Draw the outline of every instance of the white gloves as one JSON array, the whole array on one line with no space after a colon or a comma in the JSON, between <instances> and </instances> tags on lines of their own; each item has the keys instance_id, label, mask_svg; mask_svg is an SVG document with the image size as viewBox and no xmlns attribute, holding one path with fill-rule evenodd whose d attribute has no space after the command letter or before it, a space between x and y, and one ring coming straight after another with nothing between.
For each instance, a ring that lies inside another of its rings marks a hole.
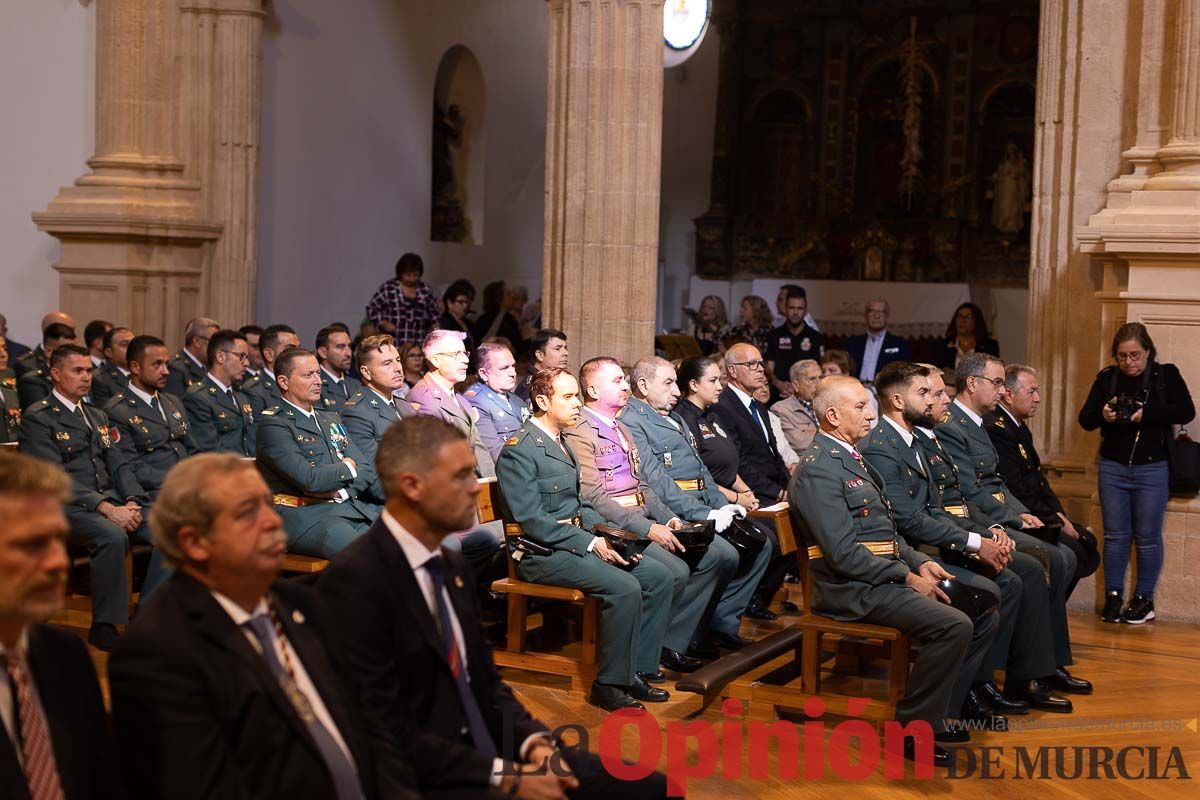
<instances>
[{"instance_id":1,"label":"white gloves","mask_svg":"<svg viewBox=\"0 0 1200 800\"><path fill-rule=\"evenodd\" d=\"M748 512L746 508L739 504L731 503L722 507L722 510L731 510L738 518L745 518Z\"/></svg>"},{"instance_id":2,"label":"white gloves","mask_svg":"<svg viewBox=\"0 0 1200 800\"><path fill-rule=\"evenodd\" d=\"M719 533L723 532L731 525L734 518L734 511L731 510L731 506L727 505L719 509L711 510L708 514L707 519L715 522L716 531Z\"/></svg>"}]
</instances>

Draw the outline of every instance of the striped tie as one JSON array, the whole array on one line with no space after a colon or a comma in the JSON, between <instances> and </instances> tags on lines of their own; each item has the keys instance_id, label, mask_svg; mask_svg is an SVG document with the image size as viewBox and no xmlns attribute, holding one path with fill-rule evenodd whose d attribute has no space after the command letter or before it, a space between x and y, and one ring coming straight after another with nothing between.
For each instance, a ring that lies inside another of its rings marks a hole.
<instances>
[{"instance_id":1,"label":"striped tie","mask_svg":"<svg viewBox=\"0 0 1200 800\"><path fill-rule=\"evenodd\" d=\"M19 652L13 651L0 655L0 660L4 663L16 692L20 736L23 748L24 770L31 800L63 800L64 796L49 733L48 722L34 697L25 660Z\"/></svg>"}]
</instances>

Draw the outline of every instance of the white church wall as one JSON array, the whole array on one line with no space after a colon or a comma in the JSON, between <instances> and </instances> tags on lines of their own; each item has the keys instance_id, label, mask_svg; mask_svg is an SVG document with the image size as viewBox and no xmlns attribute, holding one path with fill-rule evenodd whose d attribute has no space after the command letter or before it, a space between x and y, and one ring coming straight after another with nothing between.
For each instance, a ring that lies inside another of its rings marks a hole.
<instances>
[{"instance_id":1,"label":"white church wall","mask_svg":"<svg viewBox=\"0 0 1200 800\"><path fill-rule=\"evenodd\" d=\"M5 99L5 119L0 128L0 173L4 182L0 197L0 280L5 288L0 295L0 310L8 319L10 337L30 346L40 343L39 320L46 311L55 308L58 300L58 275L50 266L58 259L59 247L56 239L37 231L30 214L44 209L61 185L68 185L83 172L86 159L92 155L94 140L95 7L76 0L6 0L0 4L0 96ZM87 320L79 319L80 333Z\"/></svg>"},{"instance_id":2,"label":"white church wall","mask_svg":"<svg viewBox=\"0 0 1200 800\"><path fill-rule=\"evenodd\" d=\"M264 91L259 320L293 322L306 343L324 323L337 319L356 325L373 290L391 275L397 257L408 250L423 255L427 281L438 291L455 278L466 277L479 287L499 277L529 287L531 299L539 295L542 263L547 22L545 0L358 0L352 3L330 3L325 0L274 0L264 40ZM430 242L430 201L433 92L440 60L455 44L468 47L481 64L486 95L483 245Z\"/></svg>"}]
</instances>

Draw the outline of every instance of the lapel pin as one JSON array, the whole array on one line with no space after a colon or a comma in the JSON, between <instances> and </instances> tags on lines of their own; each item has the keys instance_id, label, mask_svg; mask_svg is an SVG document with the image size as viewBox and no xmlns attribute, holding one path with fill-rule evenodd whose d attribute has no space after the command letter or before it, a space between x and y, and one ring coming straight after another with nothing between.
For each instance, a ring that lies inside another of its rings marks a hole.
<instances>
[{"instance_id":1,"label":"lapel pin","mask_svg":"<svg viewBox=\"0 0 1200 800\"><path fill-rule=\"evenodd\" d=\"M454 579L454 583L456 588L461 589L465 586L461 576L456 575Z\"/></svg>"},{"instance_id":2,"label":"lapel pin","mask_svg":"<svg viewBox=\"0 0 1200 800\"><path fill-rule=\"evenodd\" d=\"M292 615L292 621L297 624L304 624L305 618L303 614L298 610L293 610Z\"/></svg>"}]
</instances>

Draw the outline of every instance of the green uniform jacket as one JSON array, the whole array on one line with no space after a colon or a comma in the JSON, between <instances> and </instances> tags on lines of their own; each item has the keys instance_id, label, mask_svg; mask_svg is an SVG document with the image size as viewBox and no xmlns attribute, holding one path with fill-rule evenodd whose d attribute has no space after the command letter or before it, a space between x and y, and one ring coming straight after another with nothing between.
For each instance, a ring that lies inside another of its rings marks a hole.
<instances>
[{"instance_id":1,"label":"green uniform jacket","mask_svg":"<svg viewBox=\"0 0 1200 800\"><path fill-rule=\"evenodd\" d=\"M926 458L918 456L919 443L915 438L920 433L914 432L914 446L909 446L889 422L881 420L868 437L858 444L864 458L883 480L897 530L914 546L929 545L954 552L965 553L969 531L950 521L946 516L954 516L943 511ZM972 531L990 539L991 533L976 528Z\"/></svg>"},{"instance_id":2,"label":"green uniform jacket","mask_svg":"<svg viewBox=\"0 0 1200 800\"><path fill-rule=\"evenodd\" d=\"M722 507L727 503L698 453L695 437L682 418L672 412L670 418L663 416L642 400L633 397L617 416L631 433L639 449L644 480L678 517L691 521L704 521L712 509ZM704 488L683 490L676 484L676 480L689 481L696 480Z\"/></svg>"},{"instance_id":3,"label":"green uniform jacket","mask_svg":"<svg viewBox=\"0 0 1200 800\"><path fill-rule=\"evenodd\" d=\"M93 371L93 380L91 394L93 404L99 407L104 407L111 398L125 389L129 377L116 366L107 360L100 368Z\"/></svg>"},{"instance_id":4,"label":"green uniform jacket","mask_svg":"<svg viewBox=\"0 0 1200 800\"><path fill-rule=\"evenodd\" d=\"M18 441L18 431L21 419L21 410L16 392L6 384L0 384L0 443L10 443Z\"/></svg>"},{"instance_id":5,"label":"green uniform jacket","mask_svg":"<svg viewBox=\"0 0 1200 800\"><path fill-rule=\"evenodd\" d=\"M374 467L349 437L338 414L314 408L316 421L310 419L285 402L280 406L266 410L256 424L256 442L257 464L272 492L293 495L316 497L346 489L353 503L377 478ZM342 455L355 462L355 470L341 460Z\"/></svg>"},{"instance_id":6,"label":"green uniform jacket","mask_svg":"<svg viewBox=\"0 0 1200 800\"><path fill-rule=\"evenodd\" d=\"M989 518L1007 527L1018 530L1024 527L1018 515L1029 511L1007 488L998 471L999 458L987 432L967 415L957 403L952 403L946 420L934 429L948 455L958 468L958 476L963 496Z\"/></svg>"},{"instance_id":7,"label":"green uniform jacket","mask_svg":"<svg viewBox=\"0 0 1200 800\"><path fill-rule=\"evenodd\" d=\"M283 401L275 379L264 369L257 375L242 383L241 390L249 398L252 409L252 414L255 420L260 420L265 410L282 405Z\"/></svg>"},{"instance_id":8,"label":"green uniform jacket","mask_svg":"<svg viewBox=\"0 0 1200 800\"><path fill-rule=\"evenodd\" d=\"M189 389L183 400L195 447L197 452L231 452L246 456L254 456L254 417L249 397L242 391L232 388L232 397L206 375L202 382Z\"/></svg>"},{"instance_id":9,"label":"green uniform jacket","mask_svg":"<svg viewBox=\"0 0 1200 800\"><path fill-rule=\"evenodd\" d=\"M389 404L372 389L363 387L341 409L340 415L350 437L368 462L374 464L379 444L388 428L403 418L417 415L411 405L401 398L393 394L393 404ZM380 483L377 479L368 490L367 497L373 502L382 504L385 500Z\"/></svg>"},{"instance_id":10,"label":"green uniform jacket","mask_svg":"<svg viewBox=\"0 0 1200 800\"><path fill-rule=\"evenodd\" d=\"M809 567L814 583L814 610L837 619L850 620L862 618L868 610L864 604L864 595L871 587L891 583L903 583L910 571L915 571L929 558L909 547L897 534L881 479L853 457L849 447L819 433L801 459L790 480L788 494L793 519L798 522L806 544L816 544L823 556L810 560ZM899 557L874 555L863 543L892 544Z\"/></svg>"},{"instance_id":11,"label":"green uniform jacket","mask_svg":"<svg viewBox=\"0 0 1200 800\"><path fill-rule=\"evenodd\" d=\"M323 368L319 370L322 387L321 398L322 407L326 410L340 412L347 401L363 388L363 384L347 372L343 377L346 390L346 395L336 386L333 378Z\"/></svg>"},{"instance_id":12,"label":"green uniform jacket","mask_svg":"<svg viewBox=\"0 0 1200 800\"><path fill-rule=\"evenodd\" d=\"M140 487L127 468L116 460L116 439L119 435L104 412L86 404L80 406L90 425L69 412L53 395L25 409L19 431L19 440L22 452L60 466L68 473L73 483L73 504L87 511L95 511L100 503L106 501L120 505L131 499L145 501Z\"/></svg>"},{"instance_id":13,"label":"green uniform jacket","mask_svg":"<svg viewBox=\"0 0 1200 800\"><path fill-rule=\"evenodd\" d=\"M169 361L169 371L165 391L181 399L190 387L201 382L207 370L195 362L188 353L181 351Z\"/></svg>"},{"instance_id":14,"label":"green uniform jacket","mask_svg":"<svg viewBox=\"0 0 1200 800\"><path fill-rule=\"evenodd\" d=\"M54 388L54 384L50 377L48 368L38 366L25 372L17 380L17 390L20 403L23 408L27 408L36 402L44 398L49 397Z\"/></svg>"},{"instance_id":15,"label":"green uniform jacket","mask_svg":"<svg viewBox=\"0 0 1200 800\"><path fill-rule=\"evenodd\" d=\"M529 422L507 440L496 465L497 481L501 495L501 514L506 523L514 523L520 526L525 537L545 546L573 553L581 557L586 556L594 535L588 532L595 525L607 522L582 495L579 463L569 445L565 451L544 430ZM560 521L567 520L577 516L582 517L582 526Z\"/></svg>"},{"instance_id":16,"label":"green uniform jacket","mask_svg":"<svg viewBox=\"0 0 1200 800\"><path fill-rule=\"evenodd\" d=\"M43 375L49 375L50 366L48 357L44 352L43 347L39 344L15 360L12 364L16 378L18 382L23 375L31 371L41 370Z\"/></svg>"},{"instance_id":17,"label":"green uniform jacket","mask_svg":"<svg viewBox=\"0 0 1200 800\"><path fill-rule=\"evenodd\" d=\"M938 438L932 437L919 427L915 432L916 438L929 468L934 487L936 491L932 506L934 514L951 522L966 531L979 532L980 527L988 528L999 524L985 515L974 504L969 502L963 497L958 476L959 472ZM968 509L969 517L965 518L946 511L945 506L964 506Z\"/></svg>"},{"instance_id":18,"label":"green uniform jacket","mask_svg":"<svg viewBox=\"0 0 1200 800\"><path fill-rule=\"evenodd\" d=\"M116 460L127 467L140 488L140 494L149 497L156 496L170 468L194 451L187 419L179 399L163 391L158 392L158 398L164 414L160 414L134 393L128 390L114 396L104 409L120 436L114 438Z\"/></svg>"}]
</instances>

